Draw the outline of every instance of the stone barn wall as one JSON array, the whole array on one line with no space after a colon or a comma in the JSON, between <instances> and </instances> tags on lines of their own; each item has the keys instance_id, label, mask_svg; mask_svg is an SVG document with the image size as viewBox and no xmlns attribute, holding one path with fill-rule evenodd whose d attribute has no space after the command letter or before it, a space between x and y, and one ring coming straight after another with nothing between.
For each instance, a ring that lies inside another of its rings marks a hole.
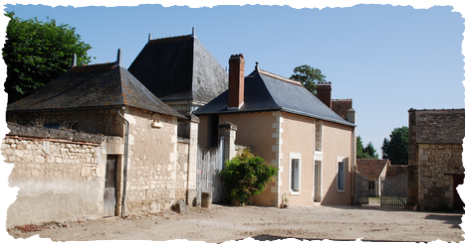
<instances>
[{"instance_id":1,"label":"stone barn wall","mask_svg":"<svg viewBox=\"0 0 465 245\"><path fill-rule=\"evenodd\" d=\"M7 227L28 224L34 224L53 221L59 222L76 219L95 218L101 218L103 211L103 194L107 153L118 153L121 149L121 137L107 137L71 131L8 124L10 131L2 141L1 152L6 164L15 164L9 179L10 186L20 188L16 201L11 204L7 212Z\"/></svg>"},{"instance_id":2,"label":"stone barn wall","mask_svg":"<svg viewBox=\"0 0 465 245\"><path fill-rule=\"evenodd\" d=\"M463 174L465 169L462 164L462 145L456 144L419 144L419 159L420 163L419 168L419 179L420 183L419 196L419 205L421 210L436 209L446 205L448 209L453 207L453 186L453 174Z\"/></svg>"}]
</instances>

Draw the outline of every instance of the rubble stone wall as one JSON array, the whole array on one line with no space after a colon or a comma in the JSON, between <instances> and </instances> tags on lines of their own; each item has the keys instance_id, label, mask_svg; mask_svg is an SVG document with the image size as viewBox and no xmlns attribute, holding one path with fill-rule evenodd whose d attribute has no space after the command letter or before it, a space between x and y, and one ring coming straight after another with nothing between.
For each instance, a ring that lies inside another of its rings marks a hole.
<instances>
[{"instance_id":1,"label":"rubble stone wall","mask_svg":"<svg viewBox=\"0 0 465 245\"><path fill-rule=\"evenodd\" d=\"M129 139L129 151L128 168L127 191L127 214L148 213L152 213L170 209L171 205L175 203L176 180L177 136L177 117L160 114L152 114L136 108L129 108L125 112L124 117L130 122ZM157 126L151 125L154 121L158 122Z\"/></svg>"},{"instance_id":2,"label":"rubble stone wall","mask_svg":"<svg viewBox=\"0 0 465 245\"><path fill-rule=\"evenodd\" d=\"M95 218L101 218L103 211L103 197L106 162L106 154L118 152L122 141L121 137L106 137L64 130L58 130L9 124L10 131L2 141L1 151L4 161L8 164L15 164L9 178L9 186L19 188L17 199L10 206L7 212L7 227L53 221L59 222L76 219Z\"/></svg>"},{"instance_id":3,"label":"rubble stone wall","mask_svg":"<svg viewBox=\"0 0 465 245\"><path fill-rule=\"evenodd\" d=\"M453 208L453 174L464 174L464 168L462 164L462 145L458 144L419 144L419 198L420 210L433 210L445 205L449 208Z\"/></svg>"}]
</instances>

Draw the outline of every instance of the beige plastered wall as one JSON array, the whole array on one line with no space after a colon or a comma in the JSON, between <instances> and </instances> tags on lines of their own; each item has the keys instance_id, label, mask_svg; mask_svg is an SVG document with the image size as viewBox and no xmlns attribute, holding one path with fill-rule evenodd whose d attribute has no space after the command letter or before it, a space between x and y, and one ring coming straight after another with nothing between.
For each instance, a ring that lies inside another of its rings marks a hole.
<instances>
[{"instance_id":1,"label":"beige plastered wall","mask_svg":"<svg viewBox=\"0 0 465 245\"><path fill-rule=\"evenodd\" d=\"M315 135L315 119L283 112L261 112L259 113L249 113L227 114L220 115L219 124L228 121L237 125L236 140L236 145L243 145L251 147L255 154L265 159L265 161L279 168L279 172L275 179L263 193L252 198L252 204L263 206L279 206L282 202L283 194L286 194L290 206L313 205L313 194ZM323 121L323 148L322 155L316 158L322 162L322 199L320 204L327 205L349 205L351 201L351 171L353 163L352 150L352 136L353 128L329 122ZM294 194L290 189L290 167L291 155L300 157L301 161L300 191ZM207 144L208 116L200 116L199 133L199 145L204 148ZM337 189L337 172L338 166L337 162L342 159L345 163L345 187L343 191Z\"/></svg>"},{"instance_id":2,"label":"beige plastered wall","mask_svg":"<svg viewBox=\"0 0 465 245\"><path fill-rule=\"evenodd\" d=\"M325 205L351 205L351 200L352 168L354 163L353 150L353 128L351 127L329 122L323 121L323 159L322 163L323 169L323 185L322 200L320 204ZM345 177L344 190L338 190L337 183L338 161L344 160Z\"/></svg>"},{"instance_id":3,"label":"beige plastered wall","mask_svg":"<svg viewBox=\"0 0 465 245\"><path fill-rule=\"evenodd\" d=\"M140 109L130 107L125 110L124 117L130 122L129 143L128 175L127 190L127 208L126 213L129 215L137 213L156 212L169 209L175 201L176 184L177 134L177 118L172 116L148 112ZM155 119L162 127L152 127L152 123Z\"/></svg>"},{"instance_id":4,"label":"beige plastered wall","mask_svg":"<svg viewBox=\"0 0 465 245\"><path fill-rule=\"evenodd\" d=\"M227 121L237 125L236 138L235 144L249 147L253 149L255 155L262 157L267 163L274 163L278 152L272 152L272 146L275 145L275 141L272 137L272 133L276 132L276 128L273 128L273 124L276 120L276 117L270 112L260 112L258 113L248 113L224 114L219 116L219 125ZM277 206L277 190L271 193L271 187L276 184L272 181L263 193L252 198L252 204L266 206ZM207 147L208 127L208 116L203 115L199 117L199 146L204 149ZM275 199L274 203L270 202Z\"/></svg>"}]
</instances>

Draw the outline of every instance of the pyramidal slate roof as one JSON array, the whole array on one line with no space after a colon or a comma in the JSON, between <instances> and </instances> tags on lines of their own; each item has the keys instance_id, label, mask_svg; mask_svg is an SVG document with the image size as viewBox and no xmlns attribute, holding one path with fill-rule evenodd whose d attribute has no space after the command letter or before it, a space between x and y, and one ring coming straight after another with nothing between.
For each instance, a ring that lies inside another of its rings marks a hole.
<instances>
[{"instance_id":1,"label":"pyramidal slate roof","mask_svg":"<svg viewBox=\"0 0 465 245\"><path fill-rule=\"evenodd\" d=\"M198 40L195 36L194 32L190 35L150 40L150 36L148 42L130 66L128 70L143 84L154 94L163 101L186 100L190 100L201 101L206 103L214 98L227 89L228 85L227 83L228 75L226 71Z\"/></svg>"},{"instance_id":2,"label":"pyramidal slate roof","mask_svg":"<svg viewBox=\"0 0 465 245\"><path fill-rule=\"evenodd\" d=\"M251 74L244 78L244 105L238 110L228 110L228 90L227 90L204 106L198 109L195 113L197 115L250 112L267 111L282 111L323 120L350 126L355 126L355 125L343 119L311 93L299 82L288 79L260 69L256 68Z\"/></svg>"},{"instance_id":3,"label":"pyramidal slate roof","mask_svg":"<svg viewBox=\"0 0 465 245\"><path fill-rule=\"evenodd\" d=\"M59 110L98 109L105 107L130 106L155 112L185 118L183 116L164 103L154 95L131 74L130 72L120 65L120 53L119 51L118 61L111 63L80 66L74 66L67 72L32 94L7 106L7 112L23 112L36 111Z\"/></svg>"}]
</instances>

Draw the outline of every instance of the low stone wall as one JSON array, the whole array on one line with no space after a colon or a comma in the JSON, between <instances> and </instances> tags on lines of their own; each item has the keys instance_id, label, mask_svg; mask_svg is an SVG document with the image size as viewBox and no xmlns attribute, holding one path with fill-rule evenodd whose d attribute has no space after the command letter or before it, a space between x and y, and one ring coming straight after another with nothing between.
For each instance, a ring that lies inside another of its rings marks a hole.
<instances>
[{"instance_id":1,"label":"low stone wall","mask_svg":"<svg viewBox=\"0 0 465 245\"><path fill-rule=\"evenodd\" d=\"M462 145L458 144L419 144L419 159L420 163L419 168L419 204L421 210L434 210L446 206L449 208L453 208L453 174L463 175L464 171L464 168L462 164Z\"/></svg>"},{"instance_id":2,"label":"low stone wall","mask_svg":"<svg viewBox=\"0 0 465 245\"><path fill-rule=\"evenodd\" d=\"M9 178L10 186L20 188L16 201L10 206L7 212L7 227L20 225L54 221L60 222L68 220L88 218L101 218L103 211L103 195L105 175L106 154L116 147L101 147L104 146L114 146L121 142L121 138L81 133L67 130L60 130L37 127L30 127L13 124L8 124L10 131L2 142L2 155L7 163L13 163L14 167Z\"/></svg>"}]
</instances>

